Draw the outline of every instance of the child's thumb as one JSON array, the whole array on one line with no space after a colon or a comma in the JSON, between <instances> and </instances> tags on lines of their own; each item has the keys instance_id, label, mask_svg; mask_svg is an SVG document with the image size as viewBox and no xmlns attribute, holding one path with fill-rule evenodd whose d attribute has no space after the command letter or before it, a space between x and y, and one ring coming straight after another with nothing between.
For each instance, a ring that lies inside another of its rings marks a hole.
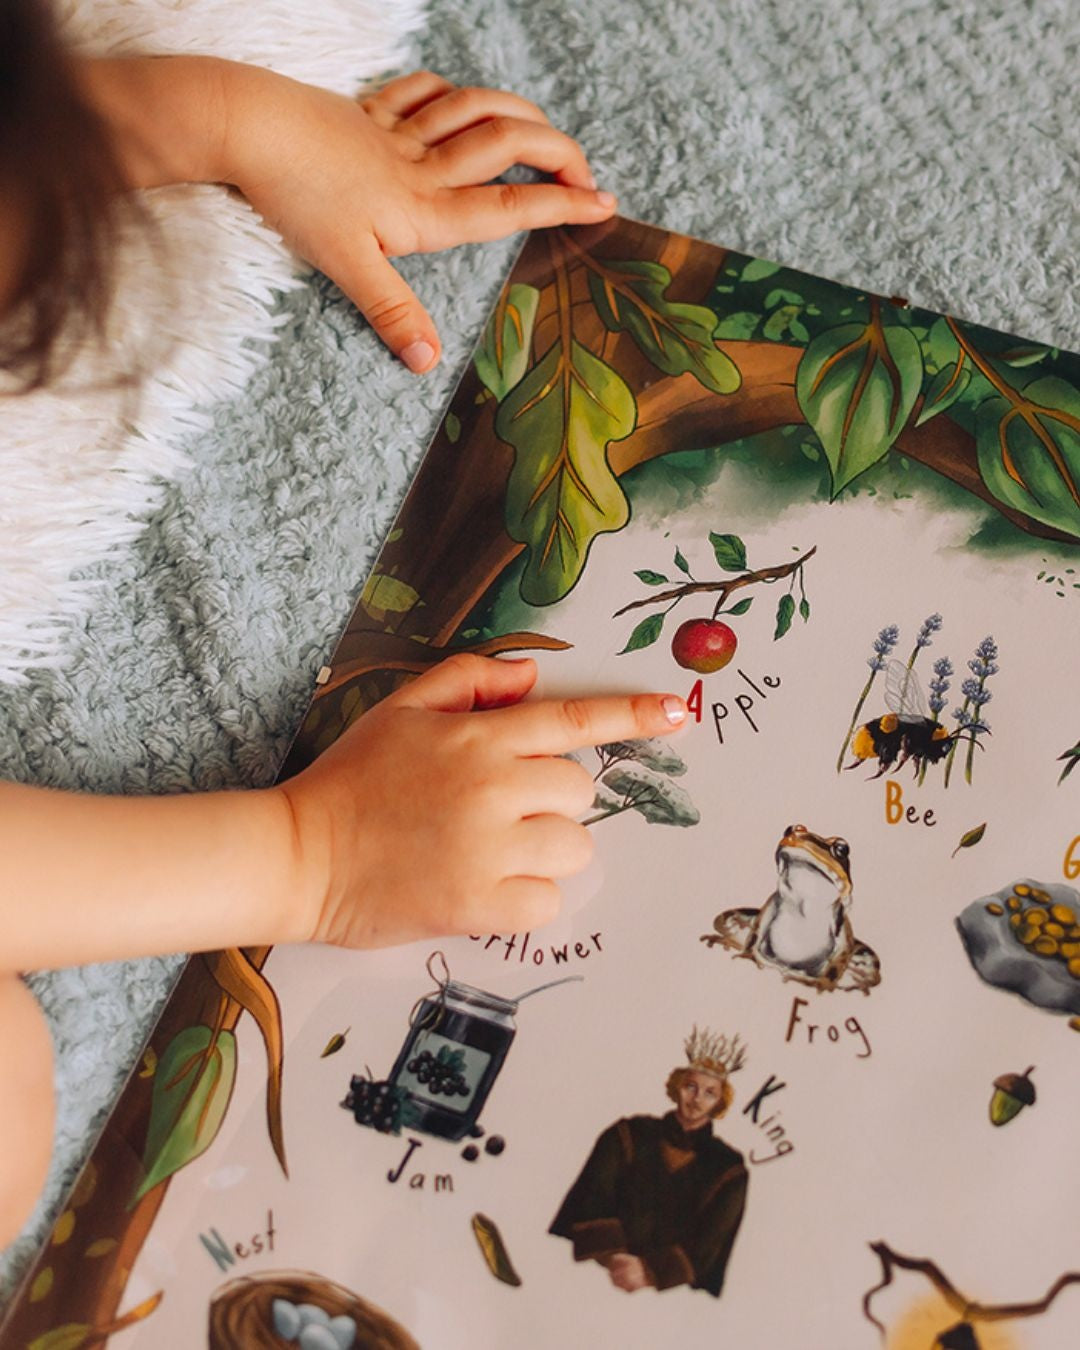
<instances>
[{"instance_id":1,"label":"child's thumb","mask_svg":"<svg viewBox=\"0 0 1080 1350\"><path fill-rule=\"evenodd\" d=\"M368 236L349 263L344 275L333 277L365 316L381 340L415 373L423 373L436 364L440 353L440 344L435 325L411 289L382 252L373 236Z\"/></svg>"},{"instance_id":2,"label":"child's thumb","mask_svg":"<svg viewBox=\"0 0 1080 1350\"><path fill-rule=\"evenodd\" d=\"M536 678L536 665L531 659L517 660L504 660L470 654L456 654L426 671L405 688L389 697L399 706L420 707L435 711L458 712L502 706L520 701L531 690Z\"/></svg>"}]
</instances>

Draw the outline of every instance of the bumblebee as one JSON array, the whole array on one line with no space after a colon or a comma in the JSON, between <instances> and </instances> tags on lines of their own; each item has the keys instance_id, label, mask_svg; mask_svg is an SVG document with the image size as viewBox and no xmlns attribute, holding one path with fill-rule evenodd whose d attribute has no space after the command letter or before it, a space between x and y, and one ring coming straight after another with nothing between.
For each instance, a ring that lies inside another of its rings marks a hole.
<instances>
[{"instance_id":1,"label":"bumblebee","mask_svg":"<svg viewBox=\"0 0 1080 1350\"><path fill-rule=\"evenodd\" d=\"M894 768L898 770L910 760L917 776L925 764L936 763L943 759L957 740L967 735L963 730L951 731L931 717L922 688L915 673L899 660L892 659L885 666L885 702L889 712L862 725L856 732L850 745L855 759L846 768L851 769L870 759L877 759L879 766L875 778Z\"/></svg>"}]
</instances>

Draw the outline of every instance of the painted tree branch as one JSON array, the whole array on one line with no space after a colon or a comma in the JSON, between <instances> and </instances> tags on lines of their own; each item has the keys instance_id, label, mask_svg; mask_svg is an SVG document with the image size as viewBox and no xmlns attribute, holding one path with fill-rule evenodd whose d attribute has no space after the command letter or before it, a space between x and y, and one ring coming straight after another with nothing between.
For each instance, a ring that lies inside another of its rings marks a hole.
<instances>
[{"instance_id":1,"label":"painted tree branch","mask_svg":"<svg viewBox=\"0 0 1080 1350\"><path fill-rule=\"evenodd\" d=\"M1042 1299L1023 1303L988 1305L969 1300L955 1288L936 1264L928 1259L908 1257L894 1251L884 1242L869 1244L882 1265L882 1280L863 1296L863 1314L885 1336L886 1328L870 1311L871 1302L876 1295L892 1284L896 1268L923 1275L963 1321L970 1323L1027 1318L1045 1313L1063 1289L1071 1284L1080 1282L1080 1271L1062 1274L1053 1284Z\"/></svg>"},{"instance_id":2,"label":"painted tree branch","mask_svg":"<svg viewBox=\"0 0 1080 1350\"><path fill-rule=\"evenodd\" d=\"M731 593L746 586L761 582L771 583L795 573L818 550L816 545L797 559L789 563L746 573L731 579L711 582L691 582L631 602L615 612L612 617L617 617L635 608L677 600L694 593L718 592L717 608L725 604Z\"/></svg>"},{"instance_id":3,"label":"painted tree branch","mask_svg":"<svg viewBox=\"0 0 1080 1350\"><path fill-rule=\"evenodd\" d=\"M467 653L485 656L539 650L567 650L572 644L547 635L525 631L506 634L476 643L457 645L451 648L421 643L414 639L391 633L363 629L351 634L364 649L364 655L351 660L339 661L339 652L335 652L331 675L315 690L315 699L322 698L366 674L385 671L419 674L453 654Z\"/></svg>"}]
</instances>

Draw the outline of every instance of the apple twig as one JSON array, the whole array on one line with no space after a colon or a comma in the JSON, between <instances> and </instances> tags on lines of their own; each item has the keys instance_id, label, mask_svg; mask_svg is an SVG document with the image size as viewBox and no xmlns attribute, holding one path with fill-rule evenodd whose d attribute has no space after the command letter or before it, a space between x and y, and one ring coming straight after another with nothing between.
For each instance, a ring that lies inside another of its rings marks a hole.
<instances>
[{"instance_id":1,"label":"apple twig","mask_svg":"<svg viewBox=\"0 0 1080 1350\"><path fill-rule=\"evenodd\" d=\"M760 582L771 583L793 574L816 553L816 545L800 557L789 563L745 573L733 578L711 582L689 582L673 588L629 603L615 612L612 617L617 617L635 608L664 602L670 600L674 602L690 594L710 592L720 592L716 607L717 612L733 592L746 586Z\"/></svg>"}]
</instances>

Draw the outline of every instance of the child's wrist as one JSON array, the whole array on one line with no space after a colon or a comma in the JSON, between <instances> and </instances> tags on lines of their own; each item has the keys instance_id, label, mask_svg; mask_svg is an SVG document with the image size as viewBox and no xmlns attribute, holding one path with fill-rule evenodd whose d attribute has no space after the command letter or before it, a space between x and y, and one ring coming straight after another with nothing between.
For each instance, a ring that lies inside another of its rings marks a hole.
<instances>
[{"instance_id":1,"label":"child's wrist","mask_svg":"<svg viewBox=\"0 0 1080 1350\"><path fill-rule=\"evenodd\" d=\"M284 863L279 883L274 888L276 943L308 942L318 939L330 889L332 842L329 823L312 810L305 794L295 791L290 782L268 790L278 816L277 835L284 849Z\"/></svg>"}]
</instances>

